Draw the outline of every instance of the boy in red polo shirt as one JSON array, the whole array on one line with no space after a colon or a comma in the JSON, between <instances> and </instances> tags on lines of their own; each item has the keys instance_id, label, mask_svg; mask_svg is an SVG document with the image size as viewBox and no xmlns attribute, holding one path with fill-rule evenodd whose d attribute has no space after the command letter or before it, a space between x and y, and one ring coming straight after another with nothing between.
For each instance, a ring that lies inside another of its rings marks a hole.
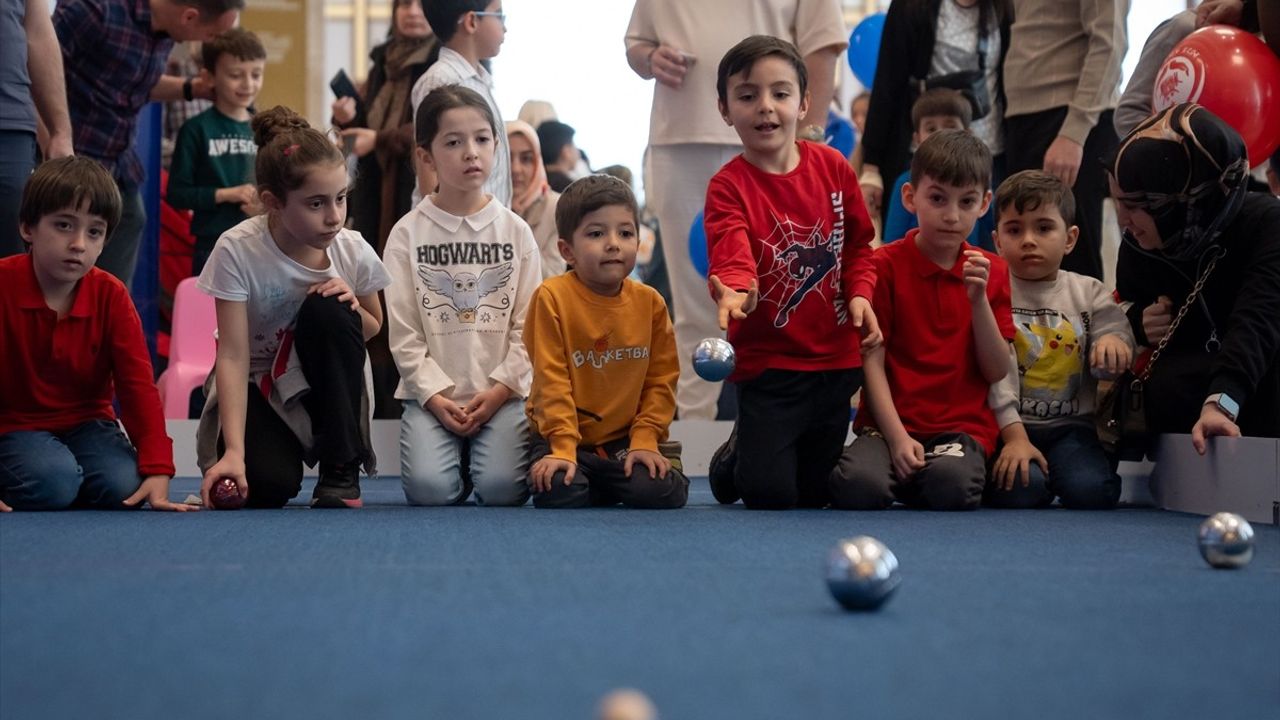
<instances>
[{"instance_id":1,"label":"boy in red polo shirt","mask_svg":"<svg viewBox=\"0 0 1280 720\"><path fill-rule=\"evenodd\" d=\"M855 426L860 436L846 448L832 476L833 504L846 509L884 509L896 501L937 510L977 509L986 481L986 459L994 449L999 432L987 399L991 385L1006 376L1010 363L1010 343L1016 335L1011 313L1009 272L1003 260L964 241L990 204L991 155L983 142L966 131L948 130L934 134L921 144L911 163L911 179L902 189L904 205L918 216L920 226L901 241L878 249L874 256L877 280L873 304L884 338L882 346L864 354L865 390Z\"/></svg>"},{"instance_id":2,"label":"boy in red polo shirt","mask_svg":"<svg viewBox=\"0 0 1280 720\"><path fill-rule=\"evenodd\" d=\"M880 342L870 301L875 284L869 244L874 235L855 175L840 153L824 145L796 141L796 121L807 113L806 67L794 45L772 37L753 35L725 54L718 68L719 112L743 140L743 153L726 164L709 182L705 210L711 289L719 305L720 324L736 348L737 366L730 379L738 384L739 418L730 440L714 455L709 474L714 497L727 505L740 497L748 508L824 507L833 501L828 482L848 432L849 400L862 384L859 333L866 348Z\"/></svg>"},{"instance_id":3,"label":"boy in red polo shirt","mask_svg":"<svg viewBox=\"0 0 1280 720\"><path fill-rule=\"evenodd\" d=\"M94 160L78 155L41 164L28 179L21 202L19 231L30 252L0 260L0 398L0 510L60 510L74 505L104 509L132 507L147 501L154 509L187 510L168 501L168 482L174 471L172 451L138 314L122 282L93 266L121 215L121 196L111 175ZM128 438L119 429L111 401L118 395Z\"/></svg>"}]
</instances>

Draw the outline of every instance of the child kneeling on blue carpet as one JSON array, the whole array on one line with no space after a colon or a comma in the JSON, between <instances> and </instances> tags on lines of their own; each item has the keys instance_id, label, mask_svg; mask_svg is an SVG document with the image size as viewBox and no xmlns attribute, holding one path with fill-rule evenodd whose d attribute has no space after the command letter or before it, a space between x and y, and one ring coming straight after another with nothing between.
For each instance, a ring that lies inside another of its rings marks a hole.
<instances>
[{"instance_id":1,"label":"child kneeling on blue carpet","mask_svg":"<svg viewBox=\"0 0 1280 720\"><path fill-rule=\"evenodd\" d=\"M156 510L187 510L168 501L169 480L174 473L173 453L140 319L127 289L118 279L94 266L122 214L122 200L113 177L96 161L80 155L42 163L28 178L21 201L19 231L30 252L0 260L0 400L0 510L58 510L74 506L121 510L148 502ZM128 438L120 429L112 402L117 399Z\"/></svg>"},{"instance_id":2,"label":"child kneeling on blue carpet","mask_svg":"<svg viewBox=\"0 0 1280 720\"><path fill-rule=\"evenodd\" d=\"M817 508L832 503L831 473L848 434L850 399L862 384L862 352L881 342L871 299L876 282L870 245L874 233L856 176L842 154L823 144L796 140L797 124L808 113L807 69L795 45L773 37L752 35L729 50L718 65L719 112L742 140L743 152L718 171L708 186L705 211L711 292L718 305L720 325L736 349L736 368L728 379L737 383L739 416L728 441L715 452L708 472L714 498L725 505L739 500L750 509Z\"/></svg>"},{"instance_id":3,"label":"child kneeling on blue carpet","mask_svg":"<svg viewBox=\"0 0 1280 720\"><path fill-rule=\"evenodd\" d=\"M244 221L220 236L198 281L198 288L216 298L218 346L212 385L197 434L197 460L205 472L200 493L208 508L210 486L222 477L233 478L250 507L281 507L301 491L303 463L319 463L319 479L312 496L313 508L361 507L359 473L362 465L371 473L374 460L369 437L370 395L365 342L379 330L383 317L377 293L391 282L373 248L356 232L344 228L349 181L343 155L330 139L288 108L277 107L256 115L251 123L259 149L255 163L258 191L267 214Z\"/></svg>"},{"instance_id":4,"label":"child kneeling on blue carpet","mask_svg":"<svg viewBox=\"0 0 1280 720\"><path fill-rule=\"evenodd\" d=\"M1056 497L1069 508L1100 509L1115 507L1121 490L1115 458L1108 458L1098 438L1093 417L1098 373L1113 378L1130 365L1135 341L1124 310L1098 279L1059 269L1063 258L1073 250L1079 229L1067 219L1076 217L1072 191L1050 174L1028 170L1009 177L998 188L995 200L998 219L995 237L998 251L1010 268L1012 313L1017 330L1010 374L992 388L991 401L1001 433L1001 446L985 496L986 503L1000 507L1035 507L1048 505Z\"/></svg>"},{"instance_id":5,"label":"child kneeling on blue carpet","mask_svg":"<svg viewBox=\"0 0 1280 720\"><path fill-rule=\"evenodd\" d=\"M833 474L834 505L847 509L885 509L896 501L933 510L970 510L979 507L987 479L987 459L994 450L999 433L988 400L990 386L1009 374L1010 344L1016 335L1011 316L1008 268L1002 258L964 242L989 205L992 158L986 144L966 131L946 130L935 133L922 143L911 161L911 179L903 188L904 205L917 214L920 225L899 242L883 246L874 253L877 280L873 303L885 339L882 346L864 354L866 385L854 426L859 436L846 448Z\"/></svg>"},{"instance_id":6,"label":"child kneeling on blue carpet","mask_svg":"<svg viewBox=\"0 0 1280 720\"><path fill-rule=\"evenodd\" d=\"M675 411L675 387L679 372L673 327L664 301L655 290L628 277L634 268L639 241L638 204L628 184L607 175L592 175L572 183L558 201L556 215L560 252L572 270L546 280L534 293L524 327L524 341L533 365L532 389L526 406L532 431L530 483L536 508L562 508L617 505L638 508L679 508L687 502L688 480L682 472L678 443L665 442Z\"/></svg>"},{"instance_id":7,"label":"child kneeling on blue carpet","mask_svg":"<svg viewBox=\"0 0 1280 720\"><path fill-rule=\"evenodd\" d=\"M430 92L416 111L417 159L435 172L439 186L391 229L383 259L395 280L386 291L390 349L401 377L395 396L403 402L400 436L402 486L408 503L415 505L452 505L462 503L474 489L478 505L521 506L528 500L528 427L523 400L529 393L531 366L521 335L530 298L541 279L539 249L528 224L483 189L493 168L499 128L486 100L476 92L457 85L445 85Z\"/></svg>"}]
</instances>

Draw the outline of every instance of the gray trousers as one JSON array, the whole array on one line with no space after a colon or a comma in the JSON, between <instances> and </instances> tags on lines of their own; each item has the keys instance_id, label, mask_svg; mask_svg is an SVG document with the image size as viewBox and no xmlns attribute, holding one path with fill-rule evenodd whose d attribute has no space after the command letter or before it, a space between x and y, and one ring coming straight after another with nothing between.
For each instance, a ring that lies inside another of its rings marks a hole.
<instances>
[{"instance_id":1,"label":"gray trousers","mask_svg":"<svg viewBox=\"0 0 1280 720\"><path fill-rule=\"evenodd\" d=\"M921 442L925 452L925 467L906 479L899 479L894 472L888 443L877 431L865 431L845 448L829 483L833 496L833 506L841 509L870 510L887 509L895 500L910 506L938 510L972 510L979 507L987 476L986 455L982 446L969 435L962 433L944 433Z\"/></svg>"}]
</instances>

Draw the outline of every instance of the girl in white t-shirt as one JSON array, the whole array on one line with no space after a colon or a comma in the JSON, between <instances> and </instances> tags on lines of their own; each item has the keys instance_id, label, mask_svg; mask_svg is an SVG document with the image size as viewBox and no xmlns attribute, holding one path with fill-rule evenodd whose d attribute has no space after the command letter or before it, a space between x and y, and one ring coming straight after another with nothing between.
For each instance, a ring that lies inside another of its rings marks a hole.
<instances>
[{"instance_id":1,"label":"girl in white t-shirt","mask_svg":"<svg viewBox=\"0 0 1280 720\"><path fill-rule=\"evenodd\" d=\"M394 396L404 401L401 428L401 478L407 501L419 505L446 505L464 502L474 488L478 504L517 506L527 501L528 433L523 403L531 382L531 365L521 336L528 302L541 277L538 247L526 222L483 190L494 163L498 126L484 98L470 90L452 84L433 90L420 105L416 118L417 161L436 171L439 187L393 227L383 256L395 282L386 291L390 347L402 379Z\"/></svg>"},{"instance_id":2,"label":"girl in white t-shirt","mask_svg":"<svg viewBox=\"0 0 1280 720\"><path fill-rule=\"evenodd\" d=\"M301 491L302 464L321 464L312 507L360 507L359 470L372 467L373 458L368 439L368 397L365 380L365 341L377 332L383 319L377 293L391 282L385 268L361 234L343 228L347 210L348 178L344 158L332 141L288 108L277 107L254 116L252 126L259 149L255 167L258 190L266 214L242 222L220 237L198 281L200 289L215 297L219 338L214 387L196 436L203 475L202 496L208 508L210 487L221 478L233 478L250 506L279 508Z\"/></svg>"}]
</instances>

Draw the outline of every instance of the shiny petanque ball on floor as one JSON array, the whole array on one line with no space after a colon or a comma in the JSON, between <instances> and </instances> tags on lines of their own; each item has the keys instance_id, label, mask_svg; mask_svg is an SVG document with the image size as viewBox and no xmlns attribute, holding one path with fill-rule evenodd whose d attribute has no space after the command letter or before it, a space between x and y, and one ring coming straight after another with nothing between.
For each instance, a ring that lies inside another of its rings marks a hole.
<instances>
[{"instance_id":1,"label":"shiny petanque ball on floor","mask_svg":"<svg viewBox=\"0 0 1280 720\"><path fill-rule=\"evenodd\" d=\"M894 593L901 581L896 556L880 541L869 536L859 536L854 538L841 540L829 551L826 568L826 581L831 594L839 604L848 611L875 610Z\"/></svg>"},{"instance_id":2,"label":"shiny petanque ball on floor","mask_svg":"<svg viewBox=\"0 0 1280 720\"><path fill-rule=\"evenodd\" d=\"M719 338L706 338L698 343L694 350L692 357L693 367L698 376L707 381L716 382L726 379L735 369L736 355L733 346L726 340Z\"/></svg>"},{"instance_id":3,"label":"shiny petanque ball on floor","mask_svg":"<svg viewBox=\"0 0 1280 720\"><path fill-rule=\"evenodd\" d=\"M210 502L214 509L221 510L233 510L242 508L245 504L246 500L233 479L228 477L224 477L215 482L209 489L209 496Z\"/></svg>"},{"instance_id":4,"label":"shiny petanque ball on floor","mask_svg":"<svg viewBox=\"0 0 1280 720\"><path fill-rule=\"evenodd\" d=\"M1198 533L1198 542L1200 553L1207 563L1216 568L1230 569L1243 567L1252 560L1254 545L1254 533L1250 524L1241 516L1233 513L1221 512L1212 515L1201 523Z\"/></svg>"}]
</instances>

